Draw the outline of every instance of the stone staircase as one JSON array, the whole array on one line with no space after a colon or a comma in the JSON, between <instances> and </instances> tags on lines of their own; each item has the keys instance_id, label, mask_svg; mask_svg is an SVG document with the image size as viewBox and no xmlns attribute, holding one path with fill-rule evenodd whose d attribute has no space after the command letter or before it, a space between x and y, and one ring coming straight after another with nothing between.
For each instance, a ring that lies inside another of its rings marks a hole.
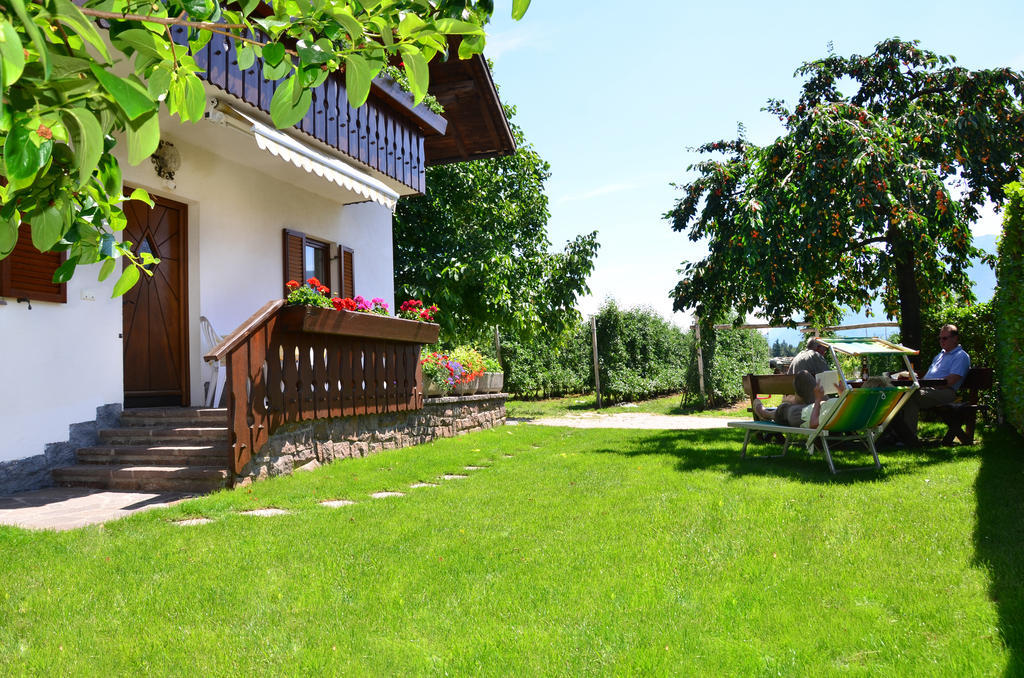
<instances>
[{"instance_id":1,"label":"stone staircase","mask_svg":"<svg viewBox=\"0 0 1024 678\"><path fill-rule=\"evenodd\" d=\"M206 493L226 486L230 478L228 466L229 450L229 436L226 409L168 408L127 409L121 414L121 428L98 431L99 442L94 446L79 449L77 453L78 464L52 470L57 485L119 490L162 492Z\"/></svg>"}]
</instances>

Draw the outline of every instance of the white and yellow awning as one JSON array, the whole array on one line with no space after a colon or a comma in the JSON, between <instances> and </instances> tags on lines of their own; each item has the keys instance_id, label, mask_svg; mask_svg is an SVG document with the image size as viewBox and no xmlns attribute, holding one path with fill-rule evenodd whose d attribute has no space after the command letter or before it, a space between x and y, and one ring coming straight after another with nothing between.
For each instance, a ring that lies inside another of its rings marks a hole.
<instances>
[{"instance_id":1,"label":"white and yellow awning","mask_svg":"<svg viewBox=\"0 0 1024 678\"><path fill-rule=\"evenodd\" d=\"M218 102L214 109L224 117L223 122L230 123L237 128L252 134L258 148L299 168L333 183L366 199L377 203L394 212L400 195L377 179L335 157L330 156L281 131L277 130L222 102Z\"/></svg>"}]
</instances>

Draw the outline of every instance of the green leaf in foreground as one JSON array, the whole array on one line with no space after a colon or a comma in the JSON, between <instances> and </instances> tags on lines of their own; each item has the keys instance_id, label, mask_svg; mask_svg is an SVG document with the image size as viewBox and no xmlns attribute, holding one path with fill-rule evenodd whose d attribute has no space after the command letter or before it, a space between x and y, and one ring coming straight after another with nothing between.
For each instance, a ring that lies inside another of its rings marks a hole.
<instances>
[{"instance_id":1,"label":"green leaf in foreground","mask_svg":"<svg viewBox=\"0 0 1024 678\"><path fill-rule=\"evenodd\" d=\"M346 60L346 66L345 70L347 95L350 104L354 107L358 107L365 103L369 93L372 81L369 65L364 58L358 55L347 55Z\"/></svg>"},{"instance_id":2,"label":"green leaf in foreground","mask_svg":"<svg viewBox=\"0 0 1024 678\"><path fill-rule=\"evenodd\" d=\"M37 146L32 137L32 131L23 123L15 126L8 135L4 145L4 158L7 177L13 180L20 180L30 178L45 165L50 156L53 144L50 139Z\"/></svg>"},{"instance_id":3,"label":"green leaf in foreground","mask_svg":"<svg viewBox=\"0 0 1024 678\"><path fill-rule=\"evenodd\" d=\"M24 51L21 42L12 24L5 20L0 20L0 55L3 61L3 74L2 81L5 88L17 81L20 77L25 66Z\"/></svg>"},{"instance_id":4,"label":"green leaf in foreground","mask_svg":"<svg viewBox=\"0 0 1024 678\"><path fill-rule=\"evenodd\" d=\"M35 212L29 215L28 220L31 225L32 241L34 246L41 252L47 252L61 239L64 222L62 216L55 206L51 205L40 211Z\"/></svg>"},{"instance_id":5,"label":"green leaf in foreground","mask_svg":"<svg viewBox=\"0 0 1024 678\"><path fill-rule=\"evenodd\" d=\"M151 155L159 145L160 137L158 114L154 111L144 116L129 122L126 131L129 154L129 162L133 165L137 165Z\"/></svg>"},{"instance_id":6,"label":"green leaf in foreground","mask_svg":"<svg viewBox=\"0 0 1024 678\"><path fill-rule=\"evenodd\" d=\"M147 113L156 110L157 104L143 87L131 79L117 76L95 64L91 64L90 68L102 87L106 90L125 113L130 120L134 120Z\"/></svg>"},{"instance_id":7,"label":"green leaf in foreground","mask_svg":"<svg viewBox=\"0 0 1024 678\"><path fill-rule=\"evenodd\" d=\"M98 279L101 282L105 280L113 271L116 265L116 259L111 258L104 261L99 272Z\"/></svg>"},{"instance_id":8,"label":"green leaf in foreground","mask_svg":"<svg viewBox=\"0 0 1024 678\"><path fill-rule=\"evenodd\" d=\"M75 125L68 125L70 131L76 159L79 176L79 188L88 182L98 164L103 151L104 136L101 126L93 114L84 108L73 108L66 111L69 117L74 120Z\"/></svg>"},{"instance_id":9,"label":"green leaf in foreground","mask_svg":"<svg viewBox=\"0 0 1024 678\"><path fill-rule=\"evenodd\" d=\"M140 271L138 267L133 264L128 263L114 287L111 298L115 298L122 295L133 287L138 282L140 275Z\"/></svg>"},{"instance_id":10,"label":"green leaf in foreground","mask_svg":"<svg viewBox=\"0 0 1024 678\"><path fill-rule=\"evenodd\" d=\"M297 102L293 102L293 93L298 75L294 75L276 89L271 102L270 109L271 119L277 128L282 129L293 126L302 120L311 106L312 100L312 92L306 89L299 97Z\"/></svg>"},{"instance_id":11,"label":"green leaf in foreground","mask_svg":"<svg viewBox=\"0 0 1024 678\"><path fill-rule=\"evenodd\" d=\"M53 276L52 282L59 284L66 283L71 279L80 259L79 255L70 257L58 267Z\"/></svg>"},{"instance_id":12,"label":"green leaf in foreground","mask_svg":"<svg viewBox=\"0 0 1024 678\"><path fill-rule=\"evenodd\" d=\"M0 260L9 255L13 250L17 243L19 231L19 227L16 221L10 220L0 219Z\"/></svg>"}]
</instances>

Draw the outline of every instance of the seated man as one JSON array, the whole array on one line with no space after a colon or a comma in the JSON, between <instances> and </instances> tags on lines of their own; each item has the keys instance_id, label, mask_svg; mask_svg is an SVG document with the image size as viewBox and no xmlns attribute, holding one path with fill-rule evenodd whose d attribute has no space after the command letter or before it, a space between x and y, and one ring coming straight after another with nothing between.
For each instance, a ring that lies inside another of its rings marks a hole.
<instances>
[{"instance_id":1,"label":"seated man","mask_svg":"<svg viewBox=\"0 0 1024 678\"><path fill-rule=\"evenodd\" d=\"M765 408L759 401L754 404L754 414L757 419L793 427L816 428L822 416L827 416L838 403L839 399L827 399L823 388L809 372L802 371L795 376L796 395L785 395L781 404L775 408ZM844 389L843 384L836 382L837 392L841 393Z\"/></svg>"},{"instance_id":2,"label":"seated man","mask_svg":"<svg viewBox=\"0 0 1024 678\"><path fill-rule=\"evenodd\" d=\"M803 371L807 371L813 376L830 369L827 361L824 356L826 355L828 350L826 346L813 337L806 342L806 348L795 356L790 365L789 374L797 374Z\"/></svg>"},{"instance_id":3,"label":"seated man","mask_svg":"<svg viewBox=\"0 0 1024 678\"><path fill-rule=\"evenodd\" d=\"M919 411L951 403L956 399L956 393L970 369L970 357L960 345L958 328L954 325L948 324L941 328L939 336L941 351L934 359L924 377L926 379L945 379L946 385L937 387L922 387L909 399L903 408L900 434L906 444L913 445L919 444L917 430Z\"/></svg>"}]
</instances>

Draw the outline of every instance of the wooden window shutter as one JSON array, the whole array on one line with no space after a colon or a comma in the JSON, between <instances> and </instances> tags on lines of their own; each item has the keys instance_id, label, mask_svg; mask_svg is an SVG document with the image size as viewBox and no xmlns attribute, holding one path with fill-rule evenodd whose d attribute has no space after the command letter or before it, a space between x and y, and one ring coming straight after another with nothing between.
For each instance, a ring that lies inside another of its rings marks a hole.
<instances>
[{"instance_id":1,"label":"wooden window shutter","mask_svg":"<svg viewBox=\"0 0 1024 678\"><path fill-rule=\"evenodd\" d=\"M338 245L339 255L339 279L341 283L341 287L340 296L344 298L351 298L355 296L353 263L354 259L354 251L351 249L340 244Z\"/></svg>"},{"instance_id":2,"label":"wooden window shutter","mask_svg":"<svg viewBox=\"0 0 1024 678\"><path fill-rule=\"evenodd\" d=\"M34 301L45 301L63 303L67 303L67 285L52 282L53 273L65 261L66 252L40 252L32 245L31 228L28 224L22 224L19 229L18 240L11 254L0 262L0 296L27 298Z\"/></svg>"},{"instance_id":3,"label":"wooden window shutter","mask_svg":"<svg viewBox=\"0 0 1024 678\"><path fill-rule=\"evenodd\" d=\"M283 258L284 262L282 283L286 297L288 292L286 283L292 280L298 281L300 285L305 284L305 262L304 258L306 234L293 230L283 229Z\"/></svg>"}]
</instances>

